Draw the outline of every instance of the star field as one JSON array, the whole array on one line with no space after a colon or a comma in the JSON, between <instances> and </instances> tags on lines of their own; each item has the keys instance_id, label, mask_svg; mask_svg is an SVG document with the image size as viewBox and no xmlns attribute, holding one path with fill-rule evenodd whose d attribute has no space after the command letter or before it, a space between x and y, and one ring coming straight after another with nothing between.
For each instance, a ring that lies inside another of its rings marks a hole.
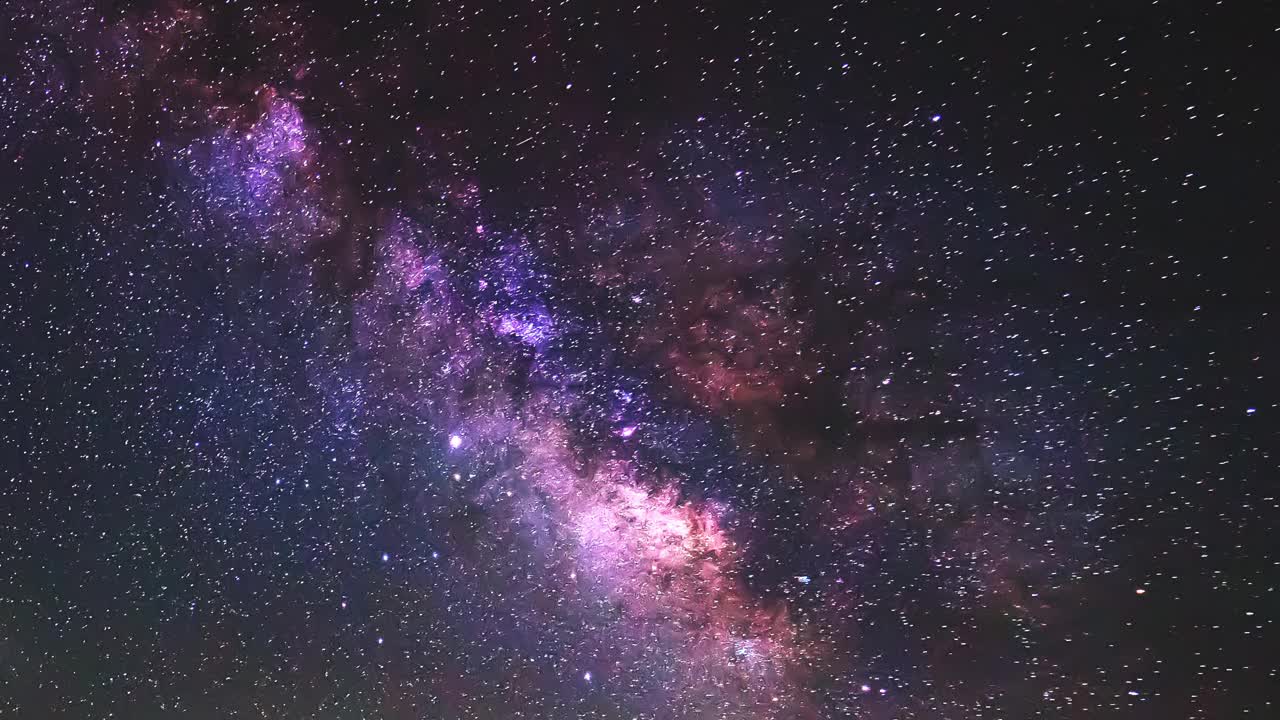
<instances>
[{"instance_id":1,"label":"star field","mask_svg":"<svg viewBox=\"0 0 1280 720\"><path fill-rule=\"evenodd\" d=\"M0 718L730 719L1272 718L1275 699L1276 520L1273 255L1278 158L1269 67L1280 14L1244 3L816 3L366 2L344 3L15 2L0 14L0 572Z\"/></svg>"}]
</instances>

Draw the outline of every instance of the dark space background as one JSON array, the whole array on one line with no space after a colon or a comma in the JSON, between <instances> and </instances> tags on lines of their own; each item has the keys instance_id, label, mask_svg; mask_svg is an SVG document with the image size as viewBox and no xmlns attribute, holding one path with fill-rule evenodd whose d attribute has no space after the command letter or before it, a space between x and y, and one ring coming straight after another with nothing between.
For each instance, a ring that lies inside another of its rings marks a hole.
<instances>
[{"instance_id":1,"label":"dark space background","mask_svg":"<svg viewBox=\"0 0 1280 720\"><path fill-rule=\"evenodd\" d=\"M1276 711L1277 528L1274 255L1277 154L1274 68L1280 13L1272 2L804 2L104 3L12 2L0 20L0 718L1273 718Z\"/></svg>"}]
</instances>

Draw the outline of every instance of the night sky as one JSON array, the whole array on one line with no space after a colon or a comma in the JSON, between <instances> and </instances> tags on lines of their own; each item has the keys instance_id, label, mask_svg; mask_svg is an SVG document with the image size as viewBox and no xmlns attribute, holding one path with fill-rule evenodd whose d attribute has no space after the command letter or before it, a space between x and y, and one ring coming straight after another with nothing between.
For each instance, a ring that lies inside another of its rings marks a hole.
<instances>
[{"instance_id":1,"label":"night sky","mask_svg":"<svg viewBox=\"0 0 1280 720\"><path fill-rule=\"evenodd\" d=\"M1231 719L1280 717L1280 504L1275 271L1280 155L1275 97L1280 7L1239 1L852 2L245 2L18 0L0 9L0 719L805 720Z\"/></svg>"}]
</instances>

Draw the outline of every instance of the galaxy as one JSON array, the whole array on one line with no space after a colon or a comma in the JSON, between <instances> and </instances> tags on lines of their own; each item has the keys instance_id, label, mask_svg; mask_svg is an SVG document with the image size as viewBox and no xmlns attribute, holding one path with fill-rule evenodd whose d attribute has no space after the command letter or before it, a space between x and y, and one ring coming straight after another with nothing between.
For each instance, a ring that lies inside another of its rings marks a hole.
<instances>
[{"instance_id":1,"label":"galaxy","mask_svg":"<svg viewBox=\"0 0 1280 720\"><path fill-rule=\"evenodd\" d=\"M1274 250L1280 161L1271 73L1280 13L1252 3L589 2L15 1L0 13L0 719L919 720L1278 717L1276 439Z\"/></svg>"}]
</instances>

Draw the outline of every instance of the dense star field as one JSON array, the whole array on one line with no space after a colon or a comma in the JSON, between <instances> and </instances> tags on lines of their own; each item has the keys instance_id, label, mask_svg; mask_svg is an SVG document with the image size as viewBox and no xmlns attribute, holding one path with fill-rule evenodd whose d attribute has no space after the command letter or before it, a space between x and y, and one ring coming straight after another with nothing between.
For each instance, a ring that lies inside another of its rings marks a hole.
<instances>
[{"instance_id":1,"label":"dense star field","mask_svg":"<svg viewBox=\"0 0 1280 720\"><path fill-rule=\"evenodd\" d=\"M0 718L29 719L821 720L1208 719L1279 717L1276 438L1274 245L1278 158L1273 69L1280 23L1276 7L1244 2L587 2L22 2L0 16Z\"/></svg>"}]
</instances>

